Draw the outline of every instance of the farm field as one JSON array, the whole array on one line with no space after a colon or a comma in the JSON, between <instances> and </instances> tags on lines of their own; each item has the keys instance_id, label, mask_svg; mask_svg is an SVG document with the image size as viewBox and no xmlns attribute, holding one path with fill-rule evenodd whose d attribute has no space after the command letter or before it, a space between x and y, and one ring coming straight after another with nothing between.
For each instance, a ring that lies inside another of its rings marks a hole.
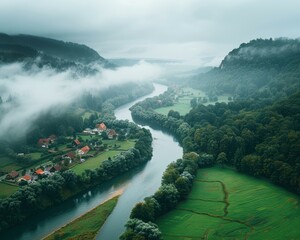
<instances>
[{"instance_id":1,"label":"farm field","mask_svg":"<svg viewBox=\"0 0 300 240\"><path fill-rule=\"evenodd\" d=\"M186 200L182 202L172 211L160 218L157 222L165 240L178 239L186 240L191 239L247 239L251 240L270 239L274 240L289 239L300 239L300 231L299 227L300 219L300 198L293 194L271 184L265 181L241 174L231 169L211 168L199 170L192 191Z\"/></svg>"},{"instance_id":2,"label":"farm field","mask_svg":"<svg viewBox=\"0 0 300 240\"><path fill-rule=\"evenodd\" d=\"M14 185L2 182L0 182L0 199L3 198L9 197L11 195L19 189L19 187Z\"/></svg>"},{"instance_id":3,"label":"farm field","mask_svg":"<svg viewBox=\"0 0 300 240\"><path fill-rule=\"evenodd\" d=\"M107 201L78 218L73 221L55 232L43 239L46 240L53 240L58 239L62 240L67 239L94 239L97 233L101 227L116 205L118 200L119 195Z\"/></svg>"},{"instance_id":4,"label":"farm field","mask_svg":"<svg viewBox=\"0 0 300 240\"><path fill-rule=\"evenodd\" d=\"M159 108L154 110L158 113L165 115L167 115L170 110L173 110L179 112L182 116L187 114L191 109L190 101L194 98L201 98L205 97L208 98L206 94L203 91L190 88L183 88L181 93L179 95L173 106ZM229 95L225 95L218 96L218 101L204 103L204 105L214 104L217 102L223 102L227 103Z\"/></svg>"}]
</instances>

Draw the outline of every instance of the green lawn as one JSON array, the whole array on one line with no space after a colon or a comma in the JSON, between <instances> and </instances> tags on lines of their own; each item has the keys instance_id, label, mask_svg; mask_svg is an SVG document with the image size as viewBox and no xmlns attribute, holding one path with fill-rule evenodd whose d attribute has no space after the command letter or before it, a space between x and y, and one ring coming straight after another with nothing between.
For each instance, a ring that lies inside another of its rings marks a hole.
<instances>
[{"instance_id":1,"label":"green lawn","mask_svg":"<svg viewBox=\"0 0 300 240\"><path fill-rule=\"evenodd\" d=\"M162 114L167 115L170 110L173 110L179 112L182 116L187 114L191 109L190 102L193 98L197 97L204 97L208 98L204 92L203 91L190 88L184 88L183 87L182 92L179 93L178 98L174 104L173 106L159 108L154 110L158 113ZM223 102L227 103L229 95L227 94L223 94L225 95L218 96L218 100L217 102ZM208 102L203 105L215 104L216 102Z\"/></svg>"},{"instance_id":2,"label":"green lawn","mask_svg":"<svg viewBox=\"0 0 300 240\"><path fill-rule=\"evenodd\" d=\"M13 163L15 160L6 156L1 154L0 157L0 168L1 168L8 165Z\"/></svg>"},{"instance_id":3,"label":"green lawn","mask_svg":"<svg viewBox=\"0 0 300 240\"><path fill-rule=\"evenodd\" d=\"M108 152L104 152L95 157L91 158L90 158L84 162L76 165L72 168L71 168L75 173L79 175L85 171L87 169L94 169L100 166L101 163L109 157L113 157L119 154L121 152L119 151L106 151Z\"/></svg>"},{"instance_id":4,"label":"green lawn","mask_svg":"<svg viewBox=\"0 0 300 240\"><path fill-rule=\"evenodd\" d=\"M39 160L40 159L42 154L39 152L36 152L28 154L33 160Z\"/></svg>"},{"instance_id":5,"label":"green lawn","mask_svg":"<svg viewBox=\"0 0 300 240\"><path fill-rule=\"evenodd\" d=\"M134 147L135 143L135 140L130 140L120 141L112 139L113 140L103 140L103 144L107 144L107 146L113 149L120 150L118 151L122 150L125 151L123 150L128 150L130 148ZM118 147L116 148L115 148L115 144Z\"/></svg>"},{"instance_id":6,"label":"green lawn","mask_svg":"<svg viewBox=\"0 0 300 240\"><path fill-rule=\"evenodd\" d=\"M165 240L178 239L186 239L247 239L251 240L270 239L274 240L289 239L300 239L300 198L293 194L271 184L265 181L241 174L231 169L211 168L207 169L203 169L199 171L192 190L187 200L179 204L174 210L160 218L157 222ZM227 192L227 198L225 198Z\"/></svg>"},{"instance_id":7,"label":"green lawn","mask_svg":"<svg viewBox=\"0 0 300 240\"><path fill-rule=\"evenodd\" d=\"M18 190L19 188L19 187L14 185L3 182L0 182L0 198L4 198L8 197Z\"/></svg>"},{"instance_id":8,"label":"green lawn","mask_svg":"<svg viewBox=\"0 0 300 240\"><path fill-rule=\"evenodd\" d=\"M118 200L119 195L109 200L102 204L85 214L63 227L52 234L43 239L48 240L53 240L58 239L62 240L67 239L85 240L90 239L94 239L97 233L104 223L107 218L110 214L116 205Z\"/></svg>"}]
</instances>

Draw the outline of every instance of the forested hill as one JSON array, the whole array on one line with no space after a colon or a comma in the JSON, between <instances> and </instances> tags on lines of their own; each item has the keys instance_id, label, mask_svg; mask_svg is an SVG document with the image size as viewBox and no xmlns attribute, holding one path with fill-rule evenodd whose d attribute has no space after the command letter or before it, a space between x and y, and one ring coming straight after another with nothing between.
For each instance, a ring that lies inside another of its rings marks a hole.
<instances>
[{"instance_id":1,"label":"forested hill","mask_svg":"<svg viewBox=\"0 0 300 240\"><path fill-rule=\"evenodd\" d=\"M248 98L255 98L276 99L290 95L299 90L300 74L300 40L282 39L271 39L265 40L261 39L253 40L248 43L243 43L238 48L231 51L224 59L218 68L215 68L208 73L199 75L191 81L194 86L201 88L213 96L224 93L229 93L234 95L235 99Z\"/></svg>"},{"instance_id":2,"label":"forested hill","mask_svg":"<svg viewBox=\"0 0 300 240\"><path fill-rule=\"evenodd\" d=\"M2 33L0 35L0 61L5 63L9 62L22 61L34 58L40 56L45 63L50 63L57 66L62 64L71 66L72 65L81 64L85 65L93 63L98 63L108 67L113 66L110 64L93 49L85 45L70 42L66 42L48 38L36 36L28 35L9 35Z\"/></svg>"}]
</instances>

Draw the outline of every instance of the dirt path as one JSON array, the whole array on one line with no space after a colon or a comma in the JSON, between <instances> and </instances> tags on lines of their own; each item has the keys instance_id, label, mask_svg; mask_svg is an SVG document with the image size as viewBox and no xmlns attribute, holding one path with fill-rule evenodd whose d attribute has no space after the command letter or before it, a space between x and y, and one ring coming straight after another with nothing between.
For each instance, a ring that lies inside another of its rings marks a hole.
<instances>
[{"instance_id":1,"label":"dirt path","mask_svg":"<svg viewBox=\"0 0 300 240\"><path fill-rule=\"evenodd\" d=\"M226 188L226 185L221 181L215 180L217 181L213 181L201 180L197 179L194 181L201 182L206 182L211 183L215 182L220 184L221 185L224 196L223 201L211 200L204 200L202 201L219 202L223 202L225 205L223 210L224 212L224 216L227 216L228 214L228 208L230 204L229 201L229 194Z\"/></svg>"}]
</instances>

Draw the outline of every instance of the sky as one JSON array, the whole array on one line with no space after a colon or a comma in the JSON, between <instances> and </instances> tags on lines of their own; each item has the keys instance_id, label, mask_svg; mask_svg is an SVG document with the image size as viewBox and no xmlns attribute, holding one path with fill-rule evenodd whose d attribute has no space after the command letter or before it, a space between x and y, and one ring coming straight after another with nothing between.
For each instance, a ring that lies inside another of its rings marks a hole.
<instances>
[{"instance_id":1,"label":"sky","mask_svg":"<svg viewBox=\"0 0 300 240\"><path fill-rule=\"evenodd\" d=\"M300 31L300 0L292 0L279 1L273 0L80 0L0 0L0 32L11 34L17 34L21 33L45 36L63 40L86 44L96 50L105 58L134 58L177 59L196 65L203 66L212 65L217 66L227 53L241 44L257 38L271 38L281 37L298 38Z\"/></svg>"}]
</instances>

